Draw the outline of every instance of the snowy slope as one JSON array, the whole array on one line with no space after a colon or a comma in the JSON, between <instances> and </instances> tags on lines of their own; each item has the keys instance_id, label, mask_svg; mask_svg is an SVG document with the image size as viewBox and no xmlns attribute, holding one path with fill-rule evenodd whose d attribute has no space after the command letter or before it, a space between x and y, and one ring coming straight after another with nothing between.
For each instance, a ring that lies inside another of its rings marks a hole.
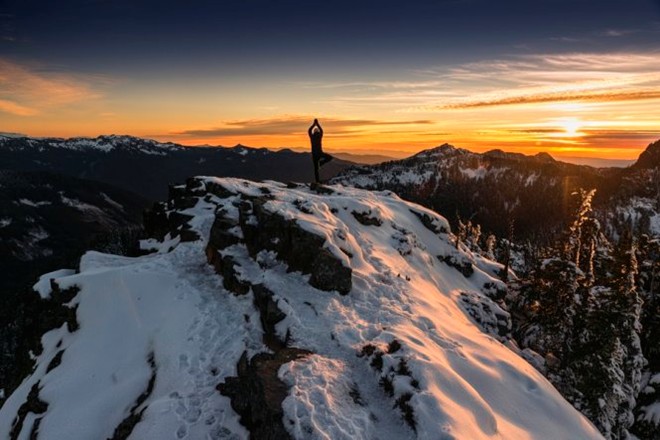
<instances>
[{"instance_id":1,"label":"snowy slope","mask_svg":"<svg viewBox=\"0 0 660 440\"><path fill-rule=\"evenodd\" d=\"M172 199L153 215L151 228L162 240L147 240L142 246L155 252L135 259L89 252L83 257L78 274L55 273L55 290L80 289L69 305L76 308L77 326L65 325L46 334L33 372L0 409L0 438L28 438L34 432L39 439L153 438L228 439L260 438L254 413L259 397L275 416L273 432L281 429L295 439L477 439L482 438L589 439L601 436L535 369L525 362L507 339L507 315L486 294L496 294L502 286L492 275L498 266L464 249L456 250L446 221L431 211L400 199L391 192L373 192L336 186L311 190L306 186L251 182L237 179L195 178L173 192ZM262 396L249 387L256 381L266 386ZM41 295L49 294L42 279L38 285ZM308 243L318 243L316 248L305 249Z\"/></svg>"}]
</instances>

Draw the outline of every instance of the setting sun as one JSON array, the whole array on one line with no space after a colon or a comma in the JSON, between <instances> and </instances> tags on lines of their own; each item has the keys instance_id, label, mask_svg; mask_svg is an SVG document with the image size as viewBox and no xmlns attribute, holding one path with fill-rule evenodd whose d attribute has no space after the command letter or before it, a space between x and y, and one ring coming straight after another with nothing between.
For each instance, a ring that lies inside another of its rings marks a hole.
<instances>
[{"instance_id":1,"label":"setting sun","mask_svg":"<svg viewBox=\"0 0 660 440\"><path fill-rule=\"evenodd\" d=\"M575 118L567 118L560 123L560 125L564 130L563 137L578 137L582 135L579 131L583 125L579 119Z\"/></svg>"}]
</instances>

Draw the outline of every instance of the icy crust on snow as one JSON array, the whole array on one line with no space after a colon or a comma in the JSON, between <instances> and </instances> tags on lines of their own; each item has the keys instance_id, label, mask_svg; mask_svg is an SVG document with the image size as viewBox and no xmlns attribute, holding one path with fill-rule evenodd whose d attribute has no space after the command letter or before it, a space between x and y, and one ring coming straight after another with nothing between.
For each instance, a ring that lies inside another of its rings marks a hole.
<instances>
[{"instance_id":1,"label":"icy crust on snow","mask_svg":"<svg viewBox=\"0 0 660 440\"><path fill-rule=\"evenodd\" d=\"M301 228L325 238L324 247L352 269L352 290L345 296L311 287L308 275L292 271L271 251L261 251L252 259L244 243L234 244L219 251L233 259L238 275L253 285L261 284L273 292L273 299L286 317L275 326L277 334L291 346L310 351L310 355L281 365L278 376L290 389L283 403L283 424L294 439L469 439L492 438L580 439L601 438L597 431L529 364L475 324L478 318L491 334L500 321L488 314L489 309L505 315L483 292L502 284L491 275L499 266L462 248L456 249L446 221L432 211L402 200L390 192L369 192L335 185L318 192L305 186L207 177L197 179L207 190L199 195L195 206L178 212L192 217L187 223L202 239L186 243L167 235L161 246L153 240L143 242L143 248L158 251L136 259L89 252L82 259L78 274L58 276L56 283L62 289L76 286L81 290L69 305L77 308L78 330L70 333L65 325L44 335L35 370L9 398L0 412L0 438L6 438L18 411L35 383L40 389L39 398L49 405L44 414L29 414L21 438L27 438L33 420L39 419L39 440L109 438L116 427L131 414L145 410L129 438L247 439L249 435L226 398L214 388L237 374L237 363L244 350L250 356L267 350L252 291L238 297L224 289L222 279L206 262L205 249L216 211L237 220L240 200L262 198L265 209L295 221ZM444 262L448 256L473 268L469 276ZM465 299L478 310L472 316L465 307ZM61 364L49 369L60 351ZM143 393L147 397L134 408Z\"/></svg>"}]
</instances>

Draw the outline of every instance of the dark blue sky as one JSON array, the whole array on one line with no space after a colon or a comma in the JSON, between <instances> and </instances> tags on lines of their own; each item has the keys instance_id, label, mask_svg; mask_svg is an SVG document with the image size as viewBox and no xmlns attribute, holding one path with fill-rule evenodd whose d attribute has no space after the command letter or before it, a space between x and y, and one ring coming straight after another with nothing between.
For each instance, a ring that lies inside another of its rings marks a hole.
<instances>
[{"instance_id":1,"label":"dark blue sky","mask_svg":"<svg viewBox=\"0 0 660 440\"><path fill-rule=\"evenodd\" d=\"M656 0L504 0L344 1L210 1L160 1L86 0L63 1L5 0L0 5L1 33L0 54L17 59L35 59L69 68L114 71L148 72L155 68L178 70L188 68L231 71L238 65L243 69L270 69L274 71L359 68L370 69L414 63L438 64L449 58L456 62L475 60L498 53L529 50L538 52L573 45L583 51L612 50L613 43L623 50L644 49L657 43L660 23L660 2ZM626 38L597 38L607 32L624 32Z\"/></svg>"}]
</instances>

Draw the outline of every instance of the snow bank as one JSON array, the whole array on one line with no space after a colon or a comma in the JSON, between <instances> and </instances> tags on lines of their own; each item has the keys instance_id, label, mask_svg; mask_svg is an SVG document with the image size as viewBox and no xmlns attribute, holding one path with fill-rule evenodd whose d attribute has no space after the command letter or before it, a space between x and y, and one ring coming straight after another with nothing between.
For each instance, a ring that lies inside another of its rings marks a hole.
<instances>
[{"instance_id":1,"label":"snow bank","mask_svg":"<svg viewBox=\"0 0 660 440\"><path fill-rule=\"evenodd\" d=\"M290 345L312 353L281 365L277 375L287 388L282 423L295 439L479 439L483 438L578 439L601 438L597 431L531 366L499 341L507 339L494 330L500 321L483 316L490 308L504 315L485 294L502 283L490 275L495 264L464 249L455 249L446 220L431 211L404 201L390 192L370 192L336 185L317 192L305 186L206 177L195 180L196 205L176 212L188 216L187 225L202 238L192 242L165 235L165 246L152 240L143 242L143 248L158 251L136 259L89 252L82 260L79 274L57 274L56 283L63 289L75 286L81 290L72 302L80 329L70 333L65 326L44 335L35 370L9 398L0 412L0 438L5 438L35 383L47 410L25 417L21 439L27 436L37 420L40 440L107 438L132 414L143 414L129 438L245 439L250 436L229 403L215 388L237 374L240 356L270 351L264 344L262 323L251 291L238 297L223 287L223 280L206 262L205 251L216 211L237 222L242 202L260 200L264 209L296 223L302 229L324 238L323 248L352 271L352 290L345 296L311 287L309 275L289 271L288 265L268 250L251 256L236 225L230 231L238 241L218 251L231 258L238 277L251 286L259 284L273 292L272 300L285 317L276 324L275 333ZM465 298L479 313L470 314ZM493 307L479 307L480 299Z\"/></svg>"}]
</instances>

